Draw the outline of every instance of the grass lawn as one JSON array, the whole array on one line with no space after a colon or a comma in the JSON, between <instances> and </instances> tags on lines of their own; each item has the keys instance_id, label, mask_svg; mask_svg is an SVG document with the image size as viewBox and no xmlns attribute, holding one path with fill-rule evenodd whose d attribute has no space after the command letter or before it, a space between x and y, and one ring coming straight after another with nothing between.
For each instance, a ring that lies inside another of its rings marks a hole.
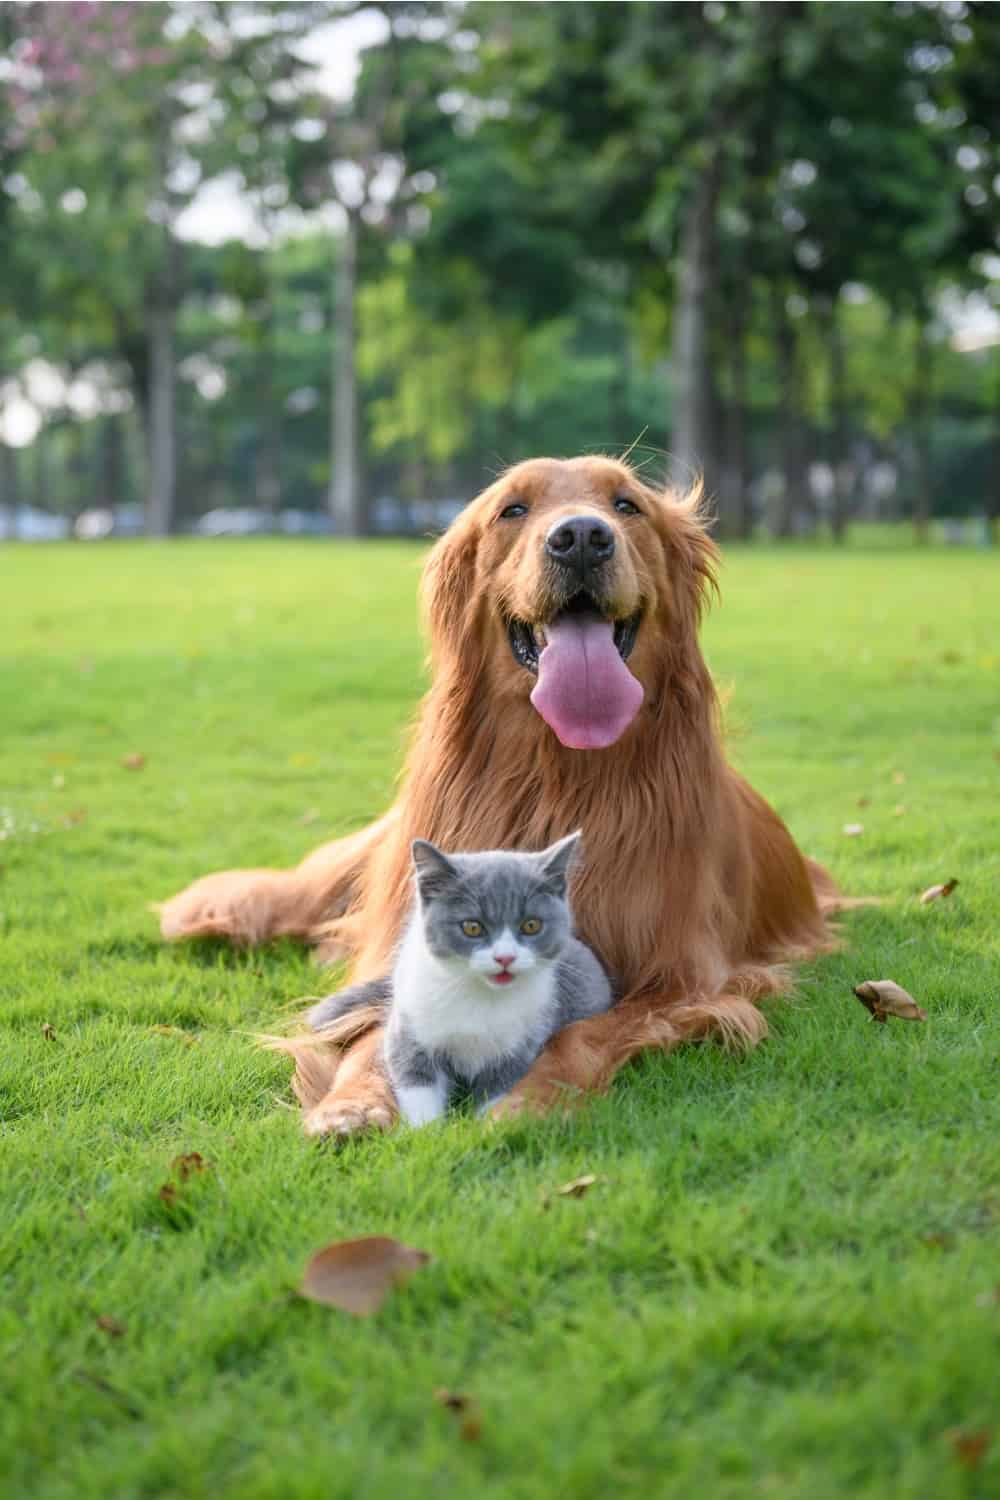
<instances>
[{"instance_id":1,"label":"grass lawn","mask_svg":"<svg viewBox=\"0 0 1000 1500\"><path fill-rule=\"evenodd\" d=\"M0 549L0 1027L0 1491L14 1500L208 1496L244 1500L441 1497L780 1497L918 1500L1000 1496L1000 563L985 553L794 549L733 552L706 639L713 670L728 691L732 756L849 891L888 898L845 922L849 946L803 970L798 1001L772 1008L772 1040L742 1061L711 1047L643 1059L573 1120L488 1127L470 1119L352 1144L339 1154L303 1140L289 1100L287 1063L247 1039L324 981L291 945L254 953L160 945L147 905L212 867L293 861L325 835L362 826L388 802L421 677L414 602L418 547L222 542ZM391 1233L435 1257L375 1318L361 1322L293 1295L306 1257L327 1241L363 1233ZM896 978L928 1008L928 1023L874 1026L850 993L855 981ZM158 1195L174 1157L197 1150L211 1165L166 1202ZM438 1386L470 1394L482 1410L478 1439L433 1398ZM544 1194L585 1171L600 1179L582 1200ZM961 882L952 899L921 907L918 892L953 875Z\"/></svg>"}]
</instances>

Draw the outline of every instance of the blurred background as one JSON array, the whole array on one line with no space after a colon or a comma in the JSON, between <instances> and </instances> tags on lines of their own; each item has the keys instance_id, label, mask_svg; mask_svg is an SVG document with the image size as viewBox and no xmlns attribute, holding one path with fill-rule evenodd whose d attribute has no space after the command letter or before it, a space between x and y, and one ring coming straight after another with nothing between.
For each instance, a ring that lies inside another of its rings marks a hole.
<instances>
[{"instance_id":1,"label":"blurred background","mask_svg":"<svg viewBox=\"0 0 1000 1500\"><path fill-rule=\"evenodd\" d=\"M1000 494L1000 5L947 3L200 4L0 3L0 537L26 539L74 535L428 532L443 524L502 467L530 454L627 450L650 476L706 474L723 538L843 536L861 524L982 546L997 538Z\"/></svg>"}]
</instances>

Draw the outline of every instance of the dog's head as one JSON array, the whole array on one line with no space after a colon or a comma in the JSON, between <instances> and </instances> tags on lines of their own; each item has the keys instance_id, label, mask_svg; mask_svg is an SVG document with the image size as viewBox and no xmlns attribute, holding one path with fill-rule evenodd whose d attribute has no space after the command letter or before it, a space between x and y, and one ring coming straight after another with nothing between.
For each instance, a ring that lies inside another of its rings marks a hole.
<instances>
[{"instance_id":1,"label":"dog's head","mask_svg":"<svg viewBox=\"0 0 1000 1500\"><path fill-rule=\"evenodd\" d=\"M503 700L495 706L512 712L532 706L566 747L601 750L622 737L646 700L659 699L693 648L706 586L712 582L716 552L699 515L697 497L658 492L642 482L628 464L601 456L567 460L537 459L518 464L469 505L433 550L425 574L424 593L436 669L475 676L464 688L482 685Z\"/></svg>"}]
</instances>

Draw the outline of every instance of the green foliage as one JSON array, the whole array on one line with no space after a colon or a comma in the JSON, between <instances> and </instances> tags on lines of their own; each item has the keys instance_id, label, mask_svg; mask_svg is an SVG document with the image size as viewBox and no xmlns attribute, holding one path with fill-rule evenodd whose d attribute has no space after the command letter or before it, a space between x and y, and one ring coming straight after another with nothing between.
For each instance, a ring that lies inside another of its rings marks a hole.
<instances>
[{"instance_id":1,"label":"green foliage","mask_svg":"<svg viewBox=\"0 0 1000 1500\"><path fill-rule=\"evenodd\" d=\"M845 949L802 970L797 1001L771 1007L772 1039L744 1060L710 1046L644 1059L571 1120L491 1127L466 1119L328 1150L304 1140L290 1102L287 1065L251 1039L328 981L288 944L256 953L161 946L147 904L212 866L292 862L323 837L362 826L388 803L422 677L415 621L416 547L226 543L20 551L4 564L0 882L3 943L0 1070L0 1463L4 1492L31 1500L433 1496L691 1498L783 1493L826 1500L965 1500L997 1492L997 1440L974 1471L961 1465L950 1432L995 1428L1000 1121L995 1084L1000 993L995 833L999 603L988 556L903 551L894 540L878 550L738 549L726 555L723 600L706 633L737 762L849 891L885 899L845 920ZM380 1231L432 1252L435 1261L367 1323L298 1300L293 1293L308 1255L335 1238ZM857 980L892 976L928 1008L927 1025L874 1027L849 990ZM443 1385L479 1401L483 1430L469 1442L433 1395ZM175 1157L196 1150L210 1163L171 1204L158 1197ZM920 908L919 891L952 874L962 882L950 900ZM584 1171L600 1179L580 1201L545 1196Z\"/></svg>"}]
</instances>

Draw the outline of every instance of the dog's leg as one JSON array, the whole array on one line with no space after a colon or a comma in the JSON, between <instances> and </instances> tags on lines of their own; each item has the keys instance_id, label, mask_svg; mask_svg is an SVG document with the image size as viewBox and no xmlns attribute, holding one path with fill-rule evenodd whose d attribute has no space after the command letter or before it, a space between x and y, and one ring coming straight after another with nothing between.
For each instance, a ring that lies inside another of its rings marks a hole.
<instances>
[{"instance_id":1,"label":"dog's leg","mask_svg":"<svg viewBox=\"0 0 1000 1500\"><path fill-rule=\"evenodd\" d=\"M769 978L767 969L743 974L725 990L708 997L671 1002L649 998L625 1000L606 1013L571 1024L552 1039L530 1071L492 1111L500 1117L525 1111L539 1113L572 1106L586 1092L603 1092L621 1067L639 1052L649 1049L668 1051L684 1043L714 1037L728 1047L749 1049L767 1035L767 1022L751 998L780 989L780 977Z\"/></svg>"},{"instance_id":2,"label":"dog's leg","mask_svg":"<svg viewBox=\"0 0 1000 1500\"><path fill-rule=\"evenodd\" d=\"M315 1073L311 1078L297 1059L296 1091L304 1106L303 1127L307 1135L344 1137L373 1129L386 1130L392 1125L399 1112L381 1062L384 1031L380 1027L367 1032L341 1055L332 1080L321 1097L316 1097Z\"/></svg>"},{"instance_id":3,"label":"dog's leg","mask_svg":"<svg viewBox=\"0 0 1000 1500\"><path fill-rule=\"evenodd\" d=\"M343 912L369 857L398 815L394 809L373 825L352 835L319 847L293 870L260 869L224 871L204 877L159 906L161 933L168 941L206 936L227 938L234 943L257 944L283 935L313 941L321 924Z\"/></svg>"}]
</instances>

